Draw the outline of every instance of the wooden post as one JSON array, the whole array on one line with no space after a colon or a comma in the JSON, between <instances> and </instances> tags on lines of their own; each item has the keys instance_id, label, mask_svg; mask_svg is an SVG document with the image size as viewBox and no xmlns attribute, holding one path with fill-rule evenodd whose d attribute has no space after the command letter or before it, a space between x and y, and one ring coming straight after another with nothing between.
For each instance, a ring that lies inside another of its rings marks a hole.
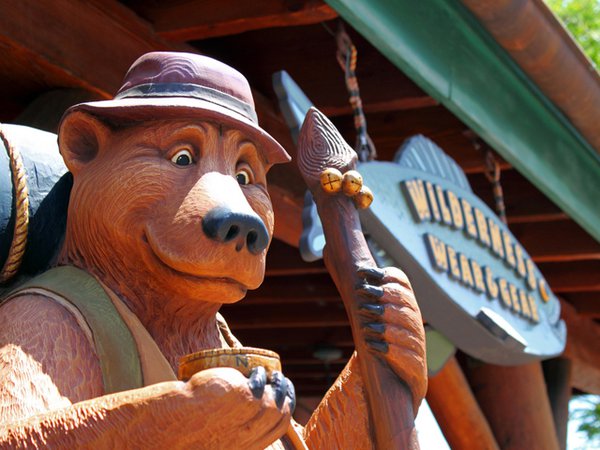
<instances>
[{"instance_id":1,"label":"wooden post","mask_svg":"<svg viewBox=\"0 0 600 450\"><path fill-rule=\"evenodd\" d=\"M429 378L428 390L426 399L451 449L456 450L497 450L499 447L487 421L480 408L456 359L452 357L447 362L443 369L436 376Z\"/></svg>"},{"instance_id":2,"label":"wooden post","mask_svg":"<svg viewBox=\"0 0 600 450\"><path fill-rule=\"evenodd\" d=\"M559 450L550 404L546 390L541 364L537 362L521 366L511 367L491 365L470 360L465 372L473 392L486 416L500 448L508 450L538 449L543 450Z\"/></svg>"},{"instance_id":3,"label":"wooden post","mask_svg":"<svg viewBox=\"0 0 600 450\"><path fill-rule=\"evenodd\" d=\"M568 410L569 401L571 397L572 390L571 383L571 360L564 358L555 358L543 362L542 364L549 398L557 434L558 442L562 450L566 450L567 428L569 415Z\"/></svg>"}]
</instances>

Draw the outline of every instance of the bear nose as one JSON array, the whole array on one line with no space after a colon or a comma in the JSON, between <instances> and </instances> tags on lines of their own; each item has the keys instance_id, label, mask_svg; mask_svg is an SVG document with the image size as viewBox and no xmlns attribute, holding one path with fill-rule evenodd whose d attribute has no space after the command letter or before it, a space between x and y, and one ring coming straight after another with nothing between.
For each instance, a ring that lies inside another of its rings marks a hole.
<instances>
[{"instance_id":1,"label":"bear nose","mask_svg":"<svg viewBox=\"0 0 600 450\"><path fill-rule=\"evenodd\" d=\"M266 227L261 219L257 215L253 214L234 212L224 207L217 207L207 213L202 222L202 227L204 232L208 237L217 241L227 243L225 242L236 241L236 250L240 252L245 245L252 254L258 254L267 248L269 237Z\"/></svg>"}]
</instances>

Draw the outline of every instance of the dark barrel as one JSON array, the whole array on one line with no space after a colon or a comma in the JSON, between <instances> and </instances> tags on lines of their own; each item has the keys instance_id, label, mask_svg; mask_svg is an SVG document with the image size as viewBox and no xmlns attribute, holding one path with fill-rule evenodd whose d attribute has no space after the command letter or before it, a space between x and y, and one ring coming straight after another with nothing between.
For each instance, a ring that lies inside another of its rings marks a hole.
<instances>
[{"instance_id":1,"label":"dark barrel","mask_svg":"<svg viewBox=\"0 0 600 450\"><path fill-rule=\"evenodd\" d=\"M58 251L65 232L69 196L72 184L72 176L68 172L58 151L57 138L55 134L24 126L3 124L0 127L10 145L20 153L26 171L29 194L29 224L27 246L18 275L33 275L47 268ZM5 263L13 237L16 211L15 204L15 191L13 186L9 156L2 142L0 140L0 269Z\"/></svg>"}]
</instances>

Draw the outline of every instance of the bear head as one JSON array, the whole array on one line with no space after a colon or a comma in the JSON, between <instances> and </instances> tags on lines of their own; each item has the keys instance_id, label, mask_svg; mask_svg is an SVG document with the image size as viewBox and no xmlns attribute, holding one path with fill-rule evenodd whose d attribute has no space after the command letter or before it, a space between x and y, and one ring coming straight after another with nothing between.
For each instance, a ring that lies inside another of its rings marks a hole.
<instances>
[{"instance_id":1,"label":"bear head","mask_svg":"<svg viewBox=\"0 0 600 450\"><path fill-rule=\"evenodd\" d=\"M198 55L156 52L143 56L132 67L126 77L124 86L114 100L77 105L66 112L60 126L59 148L74 179L70 202L66 238L60 262L74 264L92 273L118 290L127 284L134 290L137 283L149 292L169 292L173 297L194 298L204 302L229 303L242 299L247 289L257 288L263 280L267 247L272 237L274 220L272 207L266 186L266 173L273 164L290 160L284 149L257 125L250 90L242 75L221 63Z\"/></svg>"}]
</instances>

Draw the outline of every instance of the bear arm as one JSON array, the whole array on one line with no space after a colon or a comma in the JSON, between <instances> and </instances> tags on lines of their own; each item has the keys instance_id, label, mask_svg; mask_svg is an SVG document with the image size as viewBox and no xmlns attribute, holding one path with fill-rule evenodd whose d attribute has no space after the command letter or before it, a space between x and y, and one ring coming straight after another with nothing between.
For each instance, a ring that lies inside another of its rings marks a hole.
<instances>
[{"instance_id":1,"label":"bear arm","mask_svg":"<svg viewBox=\"0 0 600 450\"><path fill-rule=\"evenodd\" d=\"M235 448L242 442L243 448L262 449L284 433L289 423L290 414L279 411L269 386L261 399L254 398L248 386L248 379L234 369L212 369L198 373L188 382L165 382L139 389L102 396L74 403L84 398L95 397L102 394L102 381L99 363L88 338L70 312L55 302L39 295L26 295L9 300L0 309L0 448L30 447L73 447L114 448L139 447L188 448L193 445L198 448Z\"/></svg>"},{"instance_id":2,"label":"bear arm","mask_svg":"<svg viewBox=\"0 0 600 450\"><path fill-rule=\"evenodd\" d=\"M326 394L306 425L304 430L305 440L309 448L322 449L358 448L368 450L374 448L370 438L369 417L363 383L359 370L356 351L335 382Z\"/></svg>"},{"instance_id":3,"label":"bear arm","mask_svg":"<svg viewBox=\"0 0 600 450\"><path fill-rule=\"evenodd\" d=\"M276 407L273 393L268 386L262 399L255 399L248 388L248 380L238 370L227 368L215 368L196 373L187 383L177 381L160 383L134 390L111 394L31 417L0 428L0 448L32 447L37 448L88 448L101 449L118 448L221 449L242 448L252 450L262 450L286 432L291 415L288 407L284 414Z\"/></svg>"},{"instance_id":4,"label":"bear arm","mask_svg":"<svg viewBox=\"0 0 600 450\"><path fill-rule=\"evenodd\" d=\"M8 301L0 307L0 423L9 423L15 420L67 406L76 402L101 395L103 391L102 375L98 359L90 341L70 312L55 301L41 295L24 294Z\"/></svg>"}]
</instances>

